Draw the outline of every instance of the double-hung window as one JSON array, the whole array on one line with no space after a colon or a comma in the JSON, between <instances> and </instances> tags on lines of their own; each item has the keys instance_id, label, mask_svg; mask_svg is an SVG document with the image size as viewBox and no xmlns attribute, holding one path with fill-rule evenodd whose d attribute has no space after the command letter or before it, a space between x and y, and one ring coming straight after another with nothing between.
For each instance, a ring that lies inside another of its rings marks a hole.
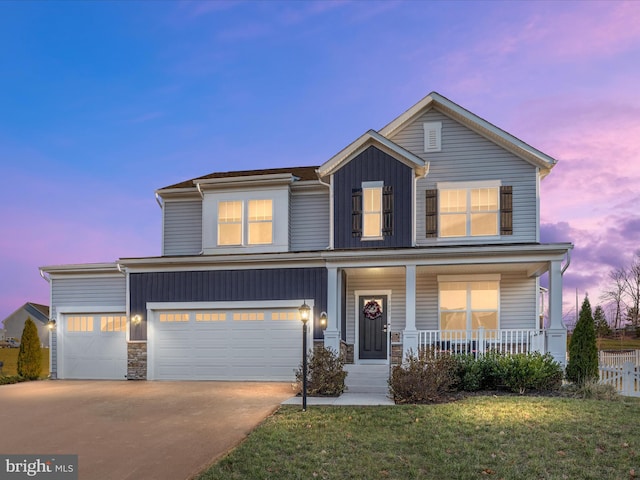
<instances>
[{"instance_id":1,"label":"double-hung window","mask_svg":"<svg viewBox=\"0 0 640 480\"><path fill-rule=\"evenodd\" d=\"M263 199L259 200L250 200L248 203L248 245L268 244L272 244L273 232L273 211L271 199Z\"/></svg>"},{"instance_id":2,"label":"double-hung window","mask_svg":"<svg viewBox=\"0 0 640 480\"><path fill-rule=\"evenodd\" d=\"M364 203L363 216L363 238L378 238L382 237L382 185L376 186L363 186L362 190Z\"/></svg>"},{"instance_id":3,"label":"double-hung window","mask_svg":"<svg viewBox=\"0 0 640 480\"><path fill-rule=\"evenodd\" d=\"M499 232L499 220L500 210L499 199L500 189L499 185L492 186L471 186L462 188L453 186L439 189L439 201L440 237L497 236Z\"/></svg>"},{"instance_id":4,"label":"double-hung window","mask_svg":"<svg viewBox=\"0 0 640 480\"><path fill-rule=\"evenodd\" d=\"M262 245L273 243L273 202L270 198L245 201L219 201L218 206L218 246Z\"/></svg>"},{"instance_id":5,"label":"double-hung window","mask_svg":"<svg viewBox=\"0 0 640 480\"><path fill-rule=\"evenodd\" d=\"M440 330L477 330L481 328L488 330L498 329L499 323L499 275L481 275L466 279L455 276L442 276L438 277L439 285L439 294Z\"/></svg>"},{"instance_id":6,"label":"double-hung window","mask_svg":"<svg viewBox=\"0 0 640 480\"><path fill-rule=\"evenodd\" d=\"M218 245L242 245L243 201L222 201L218 203Z\"/></svg>"}]
</instances>

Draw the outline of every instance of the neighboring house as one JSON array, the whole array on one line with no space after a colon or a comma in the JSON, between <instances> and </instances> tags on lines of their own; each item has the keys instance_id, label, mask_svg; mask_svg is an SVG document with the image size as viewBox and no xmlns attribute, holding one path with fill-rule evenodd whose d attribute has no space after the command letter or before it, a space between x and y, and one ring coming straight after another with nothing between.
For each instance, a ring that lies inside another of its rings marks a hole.
<instances>
[{"instance_id":1,"label":"neighboring house","mask_svg":"<svg viewBox=\"0 0 640 480\"><path fill-rule=\"evenodd\" d=\"M52 341L52 375L63 378L292 380L302 354L298 308L304 301L313 308L310 327L314 340L345 354L348 362L360 366L397 364L405 353L425 346L480 353L488 350L549 352L564 365L567 333L562 322L562 277L572 245L568 243L544 244L539 241L540 185L557 161L434 92L378 131L369 130L320 166L294 167L215 173L160 189L155 193L162 212L162 256L121 259L114 263L42 267L43 276L51 283L52 317L58 323ZM540 329L540 275L549 274L548 304L549 328ZM324 311L329 323L324 331L318 321Z\"/></svg>"},{"instance_id":2,"label":"neighboring house","mask_svg":"<svg viewBox=\"0 0 640 480\"><path fill-rule=\"evenodd\" d=\"M5 338L15 338L20 341L27 318L31 318L34 322L38 329L38 333L41 345L44 347L49 347L49 337L50 331L48 327L49 317L49 307L44 305L27 302L4 319L4 332Z\"/></svg>"}]
</instances>

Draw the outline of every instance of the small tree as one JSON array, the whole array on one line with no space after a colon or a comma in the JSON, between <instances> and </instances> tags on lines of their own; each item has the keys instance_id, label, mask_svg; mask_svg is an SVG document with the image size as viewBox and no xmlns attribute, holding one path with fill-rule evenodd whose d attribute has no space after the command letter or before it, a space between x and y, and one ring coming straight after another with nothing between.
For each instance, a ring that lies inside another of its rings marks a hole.
<instances>
[{"instance_id":1,"label":"small tree","mask_svg":"<svg viewBox=\"0 0 640 480\"><path fill-rule=\"evenodd\" d=\"M611 335L611 329L607 321L603 308L599 304L594 311L594 324L597 337L605 337Z\"/></svg>"},{"instance_id":2,"label":"small tree","mask_svg":"<svg viewBox=\"0 0 640 480\"><path fill-rule=\"evenodd\" d=\"M569 344L569 359L566 371L567 379L578 384L583 384L588 381L598 379L598 359L594 321L590 303L586 295L580 311L579 318Z\"/></svg>"},{"instance_id":3,"label":"small tree","mask_svg":"<svg viewBox=\"0 0 640 480\"><path fill-rule=\"evenodd\" d=\"M42 369L41 360L41 355L40 342L36 325L30 318L27 318L23 330L17 363L17 369L18 375L30 380L35 380L39 378Z\"/></svg>"}]
</instances>

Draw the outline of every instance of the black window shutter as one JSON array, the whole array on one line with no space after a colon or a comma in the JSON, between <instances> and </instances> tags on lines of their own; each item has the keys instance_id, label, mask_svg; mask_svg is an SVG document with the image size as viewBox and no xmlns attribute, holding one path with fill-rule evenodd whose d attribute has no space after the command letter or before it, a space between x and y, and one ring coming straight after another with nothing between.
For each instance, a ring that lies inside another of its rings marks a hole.
<instances>
[{"instance_id":1,"label":"black window shutter","mask_svg":"<svg viewBox=\"0 0 640 480\"><path fill-rule=\"evenodd\" d=\"M362 213L363 199L362 197L363 193L361 188L352 190L352 237L362 237Z\"/></svg>"},{"instance_id":2,"label":"black window shutter","mask_svg":"<svg viewBox=\"0 0 640 480\"><path fill-rule=\"evenodd\" d=\"M382 236L389 236L393 235L393 190L392 186L383 186L383 195L382 199L383 207L383 219Z\"/></svg>"},{"instance_id":3,"label":"black window shutter","mask_svg":"<svg viewBox=\"0 0 640 480\"><path fill-rule=\"evenodd\" d=\"M500 186L500 235L513 235L513 213L512 190L512 186Z\"/></svg>"},{"instance_id":4,"label":"black window shutter","mask_svg":"<svg viewBox=\"0 0 640 480\"><path fill-rule=\"evenodd\" d=\"M437 237L438 229L438 206L437 201L438 197L438 193L437 189L433 189L429 190L426 190L425 205L426 216L425 220L426 236L428 238Z\"/></svg>"}]
</instances>

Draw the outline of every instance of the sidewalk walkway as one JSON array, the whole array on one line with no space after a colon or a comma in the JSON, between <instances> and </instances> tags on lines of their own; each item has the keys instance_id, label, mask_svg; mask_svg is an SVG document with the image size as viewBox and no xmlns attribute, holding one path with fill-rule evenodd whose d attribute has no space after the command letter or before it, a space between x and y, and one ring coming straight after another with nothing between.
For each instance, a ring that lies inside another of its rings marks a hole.
<instances>
[{"instance_id":1,"label":"sidewalk walkway","mask_svg":"<svg viewBox=\"0 0 640 480\"><path fill-rule=\"evenodd\" d=\"M382 394L364 393L345 393L338 397L307 397L307 406L327 405L336 406L368 406L391 405L395 405L392 399L387 396ZM282 402L283 405L302 405L302 397L296 396Z\"/></svg>"}]
</instances>

